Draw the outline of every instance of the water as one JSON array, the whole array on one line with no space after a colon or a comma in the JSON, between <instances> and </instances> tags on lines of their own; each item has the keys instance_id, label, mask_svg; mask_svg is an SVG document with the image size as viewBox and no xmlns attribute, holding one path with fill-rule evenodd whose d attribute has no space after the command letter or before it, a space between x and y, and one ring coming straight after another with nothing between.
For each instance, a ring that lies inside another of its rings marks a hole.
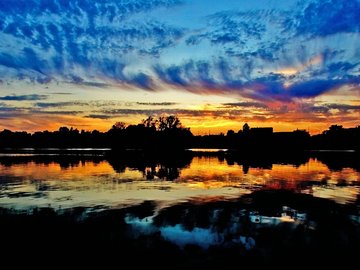
<instances>
[{"instance_id":1,"label":"water","mask_svg":"<svg viewBox=\"0 0 360 270\"><path fill-rule=\"evenodd\" d=\"M103 155L90 154L44 153L34 153L28 151L24 153L7 153L0 155L0 207L19 209L30 209L38 207L51 207L55 209L82 207L110 208L134 205L146 200L156 201L161 205L171 205L188 201L213 201L231 199L263 189L285 189L300 193L310 194L315 197L330 199L340 204L356 203L360 190L360 166L358 160L352 156L339 157L335 154L329 155L294 157L235 157L226 153L205 152L199 153L176 154L170 157L144 157L142 152L131 152L115 157L107 158Z\"/></svg>"},{"instance_id":2,"label":"water","mask_svg":"<svg viewBox=\"0 0 360 270\"><path fill-rule=\"evenodd\" d=\"M305 154L250 154L198 149L165 155L134 150L113 154L108 149L70 150L41 150L27 149L20 151L8 150L0 156L0 238L4 247L1 258L29 261L35 258L49 258L55 262L101 263L107 262L112 265L120 262L146 268L162 265L176 269L212 268L216 265L226 269L235 265L272 266L299 264L308 267L309 262L334 266L334 262L345 267L356 260L360 246L360 214L359 210L360 178L360 159L356 152L313 152Z\"/></svg>"}]
</instances>

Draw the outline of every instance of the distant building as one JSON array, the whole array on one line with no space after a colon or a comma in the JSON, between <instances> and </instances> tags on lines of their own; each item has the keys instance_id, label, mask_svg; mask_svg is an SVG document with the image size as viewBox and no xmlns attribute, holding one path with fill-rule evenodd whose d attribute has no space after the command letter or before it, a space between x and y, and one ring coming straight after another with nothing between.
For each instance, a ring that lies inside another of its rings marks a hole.
<instances>
[{"instance_id":1,"label":"distant building","mask_svg":"<svg viewBox=\"0 0 360 270\"><path fill-rule=\"evenodd\" d=\"M269 135L273 134L273 128L271 127L255 127L257 128L252 128L250 129L250 133L253 135Z\"/></svg>"},{"instance_id":2,"label":"distant building","mask_svg":"<svg viewBox=\"0 0 360 270\"><path fill-rule=\"evenodd\" d=\"M298 129L291 132L275 132L274 135L279 138L306 138L310 137L310 134L305 130L300 130Z\"/></svg>"},{"instance_id":3,"label":"distant building","mask_svg":"<svg viewBox=\"0 0 360 270\"><path fill-rule=\"evenodd\" d=\"M250 127L246 122L243 126L243 131L244 133L248 133L250 129Z\"/></svg>"}]
</instances>

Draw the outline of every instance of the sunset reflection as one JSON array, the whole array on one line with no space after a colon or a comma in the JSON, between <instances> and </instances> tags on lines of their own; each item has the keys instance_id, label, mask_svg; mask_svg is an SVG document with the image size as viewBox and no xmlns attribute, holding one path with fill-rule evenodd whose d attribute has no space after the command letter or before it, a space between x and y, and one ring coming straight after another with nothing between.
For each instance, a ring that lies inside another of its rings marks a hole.
<instances>
[{"instance_id":1,"label":"sunset reflection","mask_svg":"<svg viewBox=\"0 0 360 270\"><path fill-rule=\"evenodd\" d=\"M340 203L355 202L359 193L360 173L353 168L347 167L331 171L327 165L314 158L307 159L296 164L283 164L279 162L250 162L246 160L233 160L226 156L195 156L187 161L177 164L154 163L153 165L118 163L102 159L97 160L87 159L75 159L62 164L61 160L42 161L30 159L26 161L0 162L1 191L0 205L23 208L41 206L65 207L102 205L107 206L115 206L147 200L163 201L171 203L197 198L203 200L210 198L233 198L261 189L286 189L298 192L312 194L313 196L332 199Z\"/></svg>"}]
</instances>

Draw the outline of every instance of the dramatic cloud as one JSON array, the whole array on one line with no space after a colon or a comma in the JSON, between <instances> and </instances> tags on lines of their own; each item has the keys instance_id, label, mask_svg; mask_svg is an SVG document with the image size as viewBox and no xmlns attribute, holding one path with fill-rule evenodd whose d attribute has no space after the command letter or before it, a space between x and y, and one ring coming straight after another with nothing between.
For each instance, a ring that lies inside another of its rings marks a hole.
<instances>
[{"instance_id":1,"label":"dramatic cloud","mask_svg":"<svg viewBox=\"0 0 360 270\"><path fill-rule=\"evenodd\" d=\"M110 0L96 2L88 0L80 1L30 0L26 1L5 1L0 7L0 37L2 41L0 48L0 70L3 75L2 81L25 80L32 83L47 84L51 82L65 82L86 87L108 88L113 84L153 91L173 87L201 94L212 92L219 93L231 91L238 95L262 100L275 99L284 101L299 97L307 98L320 95L340 85L359 81L359 52L355 44L360 42L360 26L358 18L360 4L358 0L337 0L292 2L288 7L260 5L250 10L245 10L239 2L222 10L209 8L208 14L198 16L194 13L189 15L187 9L189 3L175 0L144 0L120 1ZM195 25L186 24L186 15L198 21ZM204 5L212 5L210 1L200 1ZM170 12L176 15L176 19L172 19Z\"/></svg>"},{"instance_id":2,"label":"dramatic cloud","mask_svg":"<svg viewBox=\"0 0 360 270\"><path fill-rule=\"evenodd\" d=\"M357 0L352 1L332 0L327 0L323 1L312 1L309 5L305 6L304 11L296 16L296 20L289 20L287 21L290 27L296 27L298 35L307 34L318 36L325 36L342 32L346 33L351 32L360 32L360 26L359 16L360 12L360 2Z\"/></svg>"},{"instance_id":3,"label":"dramatic cloud","mask_svg":"<svg viewBox=\"0 0 360 270\"><path fill-rule=\"evenodd\" d=\"M198 62L191 61L178 66L171 66L167 68L156 67L155 69L160 79L165 83L175 85L184 89L197 93L206 92L221 93L223 94L227 92L251 98L255 100L271 100L290 101L294 98L306 98L315 97L336 88L347 84L351 85L360 83L360 76L351 76L345 75L341 78L334 79L330 78L324 79L310 78L306 80L297 80L296 76L288 77L284 75L272 73L266 76L259 76L250 80L243 76L243 71L225 62L221 58L222 66L217 62L206 62L202 61ZM223 65L226 65L226 74L223 73Z\"/></svg>"},{"instance_id":4,"label":"dramatic cloud","mask_svg":"<svg viewBox=\"0 0 360 270\"><path fill-rule=\"evenodd\" d=\"M148 19L142 18L141 14L161 8L168 8L182 4L177 0L143 0L121 1L109 0L96 2L88 0L81 1L33 0L25 1L2 1L0 8L0 37L2 41L0 48L0 64L9 76L19 80L25 79L31 82L48 83L54 80L65 80L77 84L99 87L106 86L108 81L122 83L129 83L140 87L149 88L151 84L151 79L141 72L124 73L124 69L128 60L124 56L133 54L145 57L157 57L165 49L175 45L178 39L182 37L183 31L181 27L177 27L158 21L154 18ZM100 77L105 78L105 82L99 81ZM11 53L6 49L12 47Z\"/></svg>"},{"instance_id":5,"label":"dramatic cloud","mask_svg":"<svg viewBox=\"0 0 360 270\"><path fill-rule=\"evenodd\" d=\"M82 117L85 123L107 123L117 116L126 118L131 122L137 117L152 114L178 114L189 119L202 117L244 120L250 119L260 122L288 123L307 122L344 121L353 124L359 116L360 72L360 0L349 0L227 1L221 4L216 0L183 1L179 0L131 0L127 1L111 0L9 0L0 2L0 100L10 103L0 105L1 117L19 122L21 118L29 122L32 115L50 119L58 113L58 120L70 122L70 116ZM198 109L207 103L215 105L212 109ZM30 100L34 108L28 108ZM337 97L343 99L336 104Z\"/></svg>"}]
</instances>

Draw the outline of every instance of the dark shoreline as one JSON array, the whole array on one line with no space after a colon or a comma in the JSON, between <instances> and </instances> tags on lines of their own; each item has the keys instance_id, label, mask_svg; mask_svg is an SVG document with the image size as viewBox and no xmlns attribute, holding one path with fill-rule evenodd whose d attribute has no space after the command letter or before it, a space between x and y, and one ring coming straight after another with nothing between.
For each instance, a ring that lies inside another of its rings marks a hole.
<instances>
[{"instance_id":1,"label":"dark shoreline","mask_svg":"<svg viewBox=\"0 0 360 270\"><path fill-rule=\"evenodd\" d=\"M321 134L312 135L307 131L298 129L291 132L274 132L272 127L257 127L251 128L246 124L237 132L230 130L225 134L194 136L189 129L182 126L179 119L175 116L167 116L156 120L151 117L137 125L127 125L119 122L106 132L101 132L96 130L88 131L65 127L60 127L58 131L40 131L33 133L23 132L13 132L9 130L0 131L0 148L13 147L19 148L23 147L44 148L48 147L71 148L86 147L110 148L116 151L122 151L126 149L146 149L150 151L177 151L192 148L225 148L248 152L304 151L308 149L321 150L340 150L353 149L359 152L360 146L360 126L349 128L344 128L340 125L331 125L328 130L324 130Z\"/></svg>"}]
</instances>

